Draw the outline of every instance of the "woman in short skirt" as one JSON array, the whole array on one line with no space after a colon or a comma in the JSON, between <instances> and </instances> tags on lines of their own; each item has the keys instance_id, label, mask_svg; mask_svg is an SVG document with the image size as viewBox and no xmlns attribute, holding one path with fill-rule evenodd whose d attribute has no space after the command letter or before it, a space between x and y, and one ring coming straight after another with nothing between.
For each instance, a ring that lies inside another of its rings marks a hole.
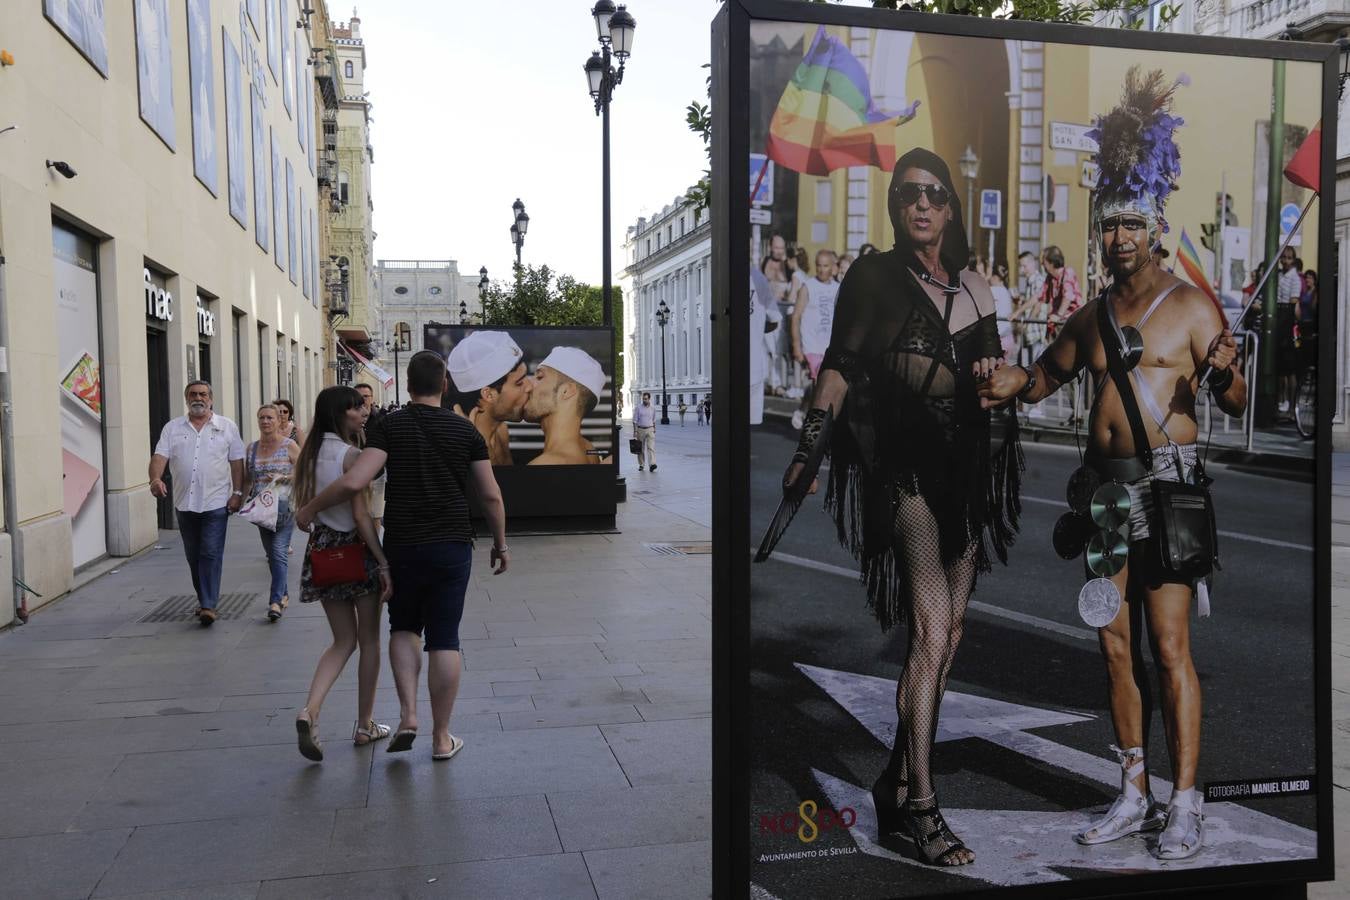
<instances>
[{"instance_id":1,"label":"woman in short skirt","mask_svg":"<svg viewBox=\"0 0 1350 900\"><path fill-rule=\"evenodd\" d=\"M322 603L334 640L321 656L304 706L295 719L300 753L315 762L324 758L316 730L321 705L354 651L360 650L358 674L358 714L351 739L358 747L389 736L389 727L373 722L374 699L380 664L380 629L381 605L393 594L389 568L372 521L364 494L359 494L350 501L329 508L320 513L312 526L301 575L301 601ZM365 418L362 396L351 387L337 386L323 389L317 397L312 429L295 465L293 504L298 509L336 480L358 456L356 441ZM311 552L363 542L367 548L365 580L320 588L313 584Z\"/></svg>"}]
</instances>

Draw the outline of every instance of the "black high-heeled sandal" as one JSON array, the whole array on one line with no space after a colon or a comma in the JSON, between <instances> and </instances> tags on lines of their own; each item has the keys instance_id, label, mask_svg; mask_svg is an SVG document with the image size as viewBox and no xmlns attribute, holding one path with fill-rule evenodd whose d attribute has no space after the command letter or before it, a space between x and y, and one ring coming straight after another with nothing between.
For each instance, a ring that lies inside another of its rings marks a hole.
<instances>
[{"instance_id":1,"label":"black high-heeled sandal","mask_svg":"<svg viewBox=\"0 0 1350 900\"><path fill-rule=\"evenodd\" d=\"M909 835L901 814L904 801L900 799L902 788L907 788L907 781L899 778L889 766L875 782L871 790L876 816L878 837L883 838L889 834Z\"/></svg>"},{"instance_id":2,"label":"black high-heeled sandal","mask_svg":"<svg viewBox=\"0 0 1350 900\"><path fill-rule=\"evenodd\" d=\"M929 865L948 867L966 865L973 861L958 861L954 856L960 851L969 849L949 828L933 796L918 801L923 805L910 801L906 802L899 813L919 852Z\"/></svg>"}]
</instances>

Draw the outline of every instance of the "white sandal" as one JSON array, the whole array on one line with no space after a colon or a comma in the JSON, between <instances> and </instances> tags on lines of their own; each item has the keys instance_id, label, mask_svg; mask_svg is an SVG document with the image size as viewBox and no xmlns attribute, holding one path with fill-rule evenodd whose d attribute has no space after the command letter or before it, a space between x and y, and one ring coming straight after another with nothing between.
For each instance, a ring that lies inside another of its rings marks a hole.
<instances>
[{"instance_id":1,"label":"white sandal","mask_svg":"<svg viewBox=\"0 0 1350 900\"><path fill-rule=\"evenodd\" d=\"M1093 845L1110 842L1139 832L1156 830L1164 826L1165 813L1150 794L1145 796L1132 781L1145 771L1144 750L1140 747L1124 749L1111 745L1120 760L1122 772L1122 785L1121 792L1103 818L1094 823L1085 830L1074 835L1074 839L1078 844Z\"/></svg>"},{"instance_id":2,"label":"white sandal","mask_svg":"<svg viewBox=\"0 0 1350 900\"><path fill-rule=\"evenodd\" d=\"M1166 826L1160 836L1154 854L1157 858L1165 860L1178 860L1187 859L1197 854L1202 847L1204 830L1203 799L1194 787L1181 791L1175 791L1168 805Z\"/></svg>"},{"instance_id":3,"label":"white sandal","mask_svg":"<svg viewBox=\"0 0 1350 900\"><path fill-rule=\"evenodd\" d=\"M354 723L352 739L355 746L364 746L389 736L391 732L389 727L370 720L364 728L359 721Z\"/></svg>"}]
</instances>

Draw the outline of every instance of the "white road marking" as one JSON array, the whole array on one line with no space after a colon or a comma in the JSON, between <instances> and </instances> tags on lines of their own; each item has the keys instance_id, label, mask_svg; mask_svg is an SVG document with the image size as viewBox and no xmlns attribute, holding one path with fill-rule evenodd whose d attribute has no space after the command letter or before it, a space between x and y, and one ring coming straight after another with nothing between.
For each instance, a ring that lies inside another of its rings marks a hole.
<instances>
[{"instance_id":1,"label":"white road marking","mask_svg":"<svg viewBox=\"0 0 1350 900\"><path fill-rule=\"evenodd\" d=\"M968 605L972 610L1056 633L1079 640L1097 643L1098 639L1096 632L1091 630L1068 625L1026 613L1007 609L977 600L971 600ZM775 551L770 557L788 564L849 578L855 581L859 578L858 571L847 568L802 557Z\"/></svg>"},{"instance_id":2,"label":"white road marking","mask_svg":"<svg viewBox=\"0 0 1350 900\"><path fill-rule=\"evenodd\" d=\"M1031 884L1067 880L1064 870L1081 869L1120 873L1208 867L1315 858L1317 845L1315 832L1236 804L1206 803L1206 848L1191 860L1162 863L1151 856L1145 839L1134 837L1095 847L1081 847L1070 838L1106 808L1052 812L1009 810L944 809L945 818L977 854L976 863L946 871L993 885ZM975 737L1116 789L1120 780L1117 763L1028 733L1024 729L1087 721L1089 716L1014 704L949 690L944 699L936 741ZM894 680L797 664L798 668L889 748L895 732ZM813 774L833 809L853 808L857 818L849 833L861 852L909 865L922 864L877 843L875 814L868 790L814 769ZM1172 785L1157 777L1151 779L1156 797L1165 802Z\"/></svg>"},{"instance_id":3,"label":"white road marking","mask_svg":"<svg viewBox=\"0 0 1350 900\"><path fill-rule=\"evenodd\" d=\"M1309 545L1258 536L1234 531L1218 530L1218 535L1236 540L1258 543L1271 546L1308 552L1313 552L1315 548ZM1057 507L1065 512L1069 511L1067 501L1030 496L1022 496L1022 501Z\"/></svg>"}]
</instances>

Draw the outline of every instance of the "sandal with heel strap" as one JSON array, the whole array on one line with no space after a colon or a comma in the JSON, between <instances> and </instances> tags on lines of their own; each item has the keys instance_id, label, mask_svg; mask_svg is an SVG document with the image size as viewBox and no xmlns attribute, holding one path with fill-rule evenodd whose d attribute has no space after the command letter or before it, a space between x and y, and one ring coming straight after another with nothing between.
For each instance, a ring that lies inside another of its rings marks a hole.
<instances>
[{"instance_id":1,"label":"sandal with heel strap","mask_svg":"<svg viewBox=\"0 0 1350 900\"><path fill-rule=\"evenodd\" d=\"M1122 769L1122 783L1121 792L1107 811L1105 816L1074 836L1074 840L1081 845L1094 845L1110 842L1130 835L1163 828L1165 815L1151 793L1144 795L1133 780L1145 772L1146 766L1143 747L1123 749L1112 744L1111 749L1117 754Z\"/></svg>"},{"instance_id":2,"label":"sandal with heel strap","mask_svg":"<svg viewBox=\"0 0 1350 900\"><path fill-rule=\"evenodd\" d=\"M901 779L888 768L873 785L871 793L876 815L878 838L893 834L908 835L901 813L904 803L901 794L907 794L907 781Z\"/></svg>"},{"instance_id":3,"label":"sandal with heel strap","mask_svg":"<svg viewBox=\"0 0 1350 900\"><path fill-rule=\"evenodd\" d=\"M297 734L298 748L301 755L312 761L323 761L323 752L317 736L317 725L312 719L307 708L301 710L301 714L296 717L295 724Z\"/></svg>"},{"instance_id":4,"label":"sandal with heel strap","mask_svg":"<svg viewBox=\"0 0 1350 900\"><path fill-rule=\"evenodd\" d=\"M974 853L950 830L935 800L935 794L917 801L907 801L901 809L901 817L920 854L929 865L945 867L968 865L975 860L964 861L957 858L957 854L963 851Z\"/></svg>"},{"instance_id":5,"label":"sandal with heel strap","mask_svg":"<svg viewBox=\"0 0 1350 900\"><path fill-rule=\"evenodd\" d=\"M391 730L387 725L380 724L370 720L364 726L358 721L354 723L352 739L355 746L364 746L379 740L389 737Z\"/></svg>"}]
</instances>

